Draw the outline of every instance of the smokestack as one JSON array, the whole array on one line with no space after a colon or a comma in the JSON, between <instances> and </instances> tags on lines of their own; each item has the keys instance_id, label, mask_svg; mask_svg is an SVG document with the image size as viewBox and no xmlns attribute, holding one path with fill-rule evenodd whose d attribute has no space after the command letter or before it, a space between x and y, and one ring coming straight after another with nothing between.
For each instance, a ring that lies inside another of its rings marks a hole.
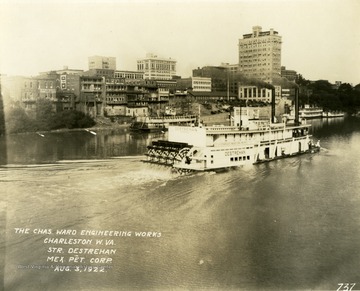
<instances>
[{"instance_id":1,"label":"smokestack","mask_svg":"<svg viewBox=\"0 0 360 291\"><path fill-rule=\"evenodd\" d=\"M299 120L299 89L297 86L295 89L295 125L298 125L300 123Z\"/></svg>"},{"instance_id":2,"label":"smokestack","mask_svg":"<svg viewBox=\"0 0 360 291\"><path fill-rule=\"evenodd\" d=\"M274 123L275 121L275 90L274 86L271 90L272 94L271 99L271 122Z\"/></svg>"}]
</instances>

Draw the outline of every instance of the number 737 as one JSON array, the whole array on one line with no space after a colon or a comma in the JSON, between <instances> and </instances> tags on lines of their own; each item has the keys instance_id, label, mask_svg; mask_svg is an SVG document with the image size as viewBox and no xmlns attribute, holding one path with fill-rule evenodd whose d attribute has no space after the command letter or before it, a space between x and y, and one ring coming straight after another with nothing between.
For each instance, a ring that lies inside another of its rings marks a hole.
<instances>
[{"instance_id":1,"label":"number 737","mask_svg":"<svg viewBox=\"0 0 360 291\"><path fill-rule=\"evenodd\" d=\"M351 291L354 287L357 284L355 283L338 283L339 287L338 287L337 291Z\"/></svg>"}]
</instances>

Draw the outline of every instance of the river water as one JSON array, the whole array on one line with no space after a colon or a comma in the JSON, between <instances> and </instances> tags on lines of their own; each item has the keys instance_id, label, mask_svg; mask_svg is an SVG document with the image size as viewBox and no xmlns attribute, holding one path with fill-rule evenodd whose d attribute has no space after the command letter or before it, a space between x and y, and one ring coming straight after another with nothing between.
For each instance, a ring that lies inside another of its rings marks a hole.
<instances>
[{"instance_id":1,"label":"river water","mask_svg":"<svg viewBox=\"0 0 360 291\"><path fill-rule=\"evenodd\" d=\"M314 140L321 139L321 152L216 173L210 172L181 176L164 167L141 163L147 145L153 140L164 138L164 134L132 134L126 129L100 131L95 135L85 131L61 133L29 134L0 137L1 157L0 177L1 201L1 274L3 290L245 290L337 290L341 285L360 290L360 119L350 117L327 120L312 120Z\"/></svg>"}]
</instances>

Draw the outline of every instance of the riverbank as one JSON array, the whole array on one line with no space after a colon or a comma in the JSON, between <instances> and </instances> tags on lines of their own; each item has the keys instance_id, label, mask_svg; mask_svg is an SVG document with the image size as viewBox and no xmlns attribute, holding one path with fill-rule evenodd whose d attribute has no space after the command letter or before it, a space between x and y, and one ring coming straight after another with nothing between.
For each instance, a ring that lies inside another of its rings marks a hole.
<instances>
[{"instance_id":1,"label":"riverbank","mask_svg":"<svg viewBox=\"0 0 360 291\"><path fill-rule=\"evenodd\" d=\"M100 116L95 118L95 125L91 127L79 128L63 128L45 131L46 130L33 131L14 133L5 133L5 135L30 134L36 133L40 134L45 134L51 132L65 132L88 131L109 130L124 129L129 128L133 119L129 116L117 117L106 117ZM214 113L214 110L208 109L202 105L197 103L193 105L192 112L198 112L200 107L200 118L203 124L208 126L217 125L230 125L230 112L217 110L218 112ZM261 117L268 115L270 111L269 107L263 107L259 108ZM214 105L212 109L219 109Z\"/></svg>"}]
</instances>

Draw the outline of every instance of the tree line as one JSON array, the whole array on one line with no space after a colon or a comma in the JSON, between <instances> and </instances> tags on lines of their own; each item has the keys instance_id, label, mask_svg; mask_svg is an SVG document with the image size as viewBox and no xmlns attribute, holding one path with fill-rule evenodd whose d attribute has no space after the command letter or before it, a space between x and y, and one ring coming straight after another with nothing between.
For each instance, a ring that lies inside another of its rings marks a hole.
<instances>
[{"instance_id":1,"label":"tree line","mask_svg":"<svg viewBox=\"0 0 360 291\"><path fill-rule=\"evenodd\" d=\"M45 99L40 99L36 101L36 109L31 114L21 106L16 104L6 110L6 114L4 114L5 109L2 98L0 98L0 135L5 133L18 133L27 132L46 131L64 128L70 129L77 128L84 128L94 126L96 123L94 119L82 112L74 110L69 110L58 112L54 112L52 102ZM307 104L321 107L326 111L343 111L351 114L360 112L360 84L353 87L346 82L335 88L332 84L325 80L311 81L307 80L299 75L296 82L300 89L299 102L301 106Z\"/></svg>"},{"instance_id":2,"label":"tree line","mask_svg":"<svg viewBox=\"0 0 360 291\"><path fill-rule=\"evenodd\" d=\"M342 84L336 88L330 83L328 81L322 80L311 82L305 79L300 75L297 82L301 90L299 96L300 105L309 104L309 105L322 107L326 111L343 111L351 114L359 112L360 108L360 83L354 87L347 83Z\"/></svg>"},{"instance_id":3,"label":"tree line","mask_svg":"<svg viewBox=\"0 0 360 291\"><path fill-rule=\"evenodd\" d=\"M54 112L53 108L53 104L51 101L44 99L40 99L36 101L36 109L31 113L27 111L19 105L14 105L10 108L6 110L5 117L0 120L0 131L2 128L4 134L6 132L7 134L16 133L32 132L53 130L65 128L67 129L93 127L96 123L95 120L91 117L82 112L74 110L67 110L59 112Z\"/></svg>"}]
</instances>

